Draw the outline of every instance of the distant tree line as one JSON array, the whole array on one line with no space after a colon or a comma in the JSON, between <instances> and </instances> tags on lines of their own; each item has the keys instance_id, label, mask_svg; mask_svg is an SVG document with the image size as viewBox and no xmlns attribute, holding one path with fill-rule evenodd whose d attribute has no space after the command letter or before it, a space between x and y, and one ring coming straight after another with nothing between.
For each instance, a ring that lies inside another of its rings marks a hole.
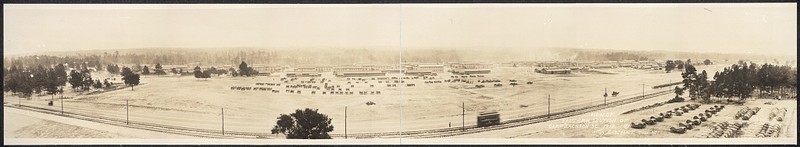
<instances>
[{"instance_id":1,"label":"distant tree line","mask_svg":"<svg viewBox=\"0 0 800 147\"><path fill-rule=\"evenodd\" d=\"M620 61L627 60L644 61L649 60L649 58L638 54L625 52L620 52L600 53L578 52L575 58L575 60L584 61Z\"/></svg>"},{"instance_id":2,"label":"distant tree line","mask_svg":"<svg viewBox=\"0 0 800 147\"><path fill-rule=\"evenodd\" d=\"M10 57L4 65L5 68L11 68L8 66L17 66L17 68L23 67L26 68L31 68L35 67L39 65L51 65L62 64L67 68L75 69L80 71L89 69L90 68L94 68L97 70L102 70L104 63L100 56L86 56L78 57L70 56L62 57L58 56L38 55L34 55L32 56Z\"/></svg>"},{"instance_id":3,"label":"distant tree line","mask_svg":"<svg viewBox=\"0 0 800 147\"><path fill-rule=\"evenodd\" d=\"M207 65L226 65L237 64L244 60L248 61L254 64L342 64L369 63L396 63L399 59L399 53L376 52L364 49L349 49L330 51L311 51L301 52L290 50L251 50L229 51L195 51L187 49L188 50L170 50L166 51L156 50L149 50L133 51L122 54L117 51L113 53L91 53L75 55L54 56L46 55L37 55L5 58L6 63L14 63L13 65L33 66L36 65L52 65L58 63L66 63L67 67L72 68L82 68L77 70L90 67L98 70L102 70L111 64L156 65L154 64L171 65L202 64ZM133 72L143 72L143 67L131 66ZM151 73L158 71L153 71L153 66L148 66Z\"/></svg>"},{"instance_id":4,"label":"distant tree line","mask_svg":"<svg viewBox=\"0 0 800 147\"><path fill-rule=\"evenodd\" d=\"M671 60L667 60L665 64L665 69L667 73L669 73L674 69L685 69L683 68L688 65L685 64L689 64L690 60L687 60L687 63L685 63L681 60L674 60L676 61ZM707 59L706 58L703 62L704 65L710 65L714 63L711 60Z\"/></svg>"}]
</instances>

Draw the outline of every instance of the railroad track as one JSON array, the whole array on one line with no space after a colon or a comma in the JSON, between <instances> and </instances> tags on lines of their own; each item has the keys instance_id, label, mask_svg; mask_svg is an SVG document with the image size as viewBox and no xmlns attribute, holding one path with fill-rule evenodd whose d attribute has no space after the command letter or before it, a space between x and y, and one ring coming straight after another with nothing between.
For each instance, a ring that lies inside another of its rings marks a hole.
<instances>
[{"instance_id":1,"label":"railroad track","mask_svg":"<svg viewBox=\"0 0 800 147\"><path fill-rule=\"evenodd\" d=\"M475 125L465 126L465 128L455 128L433 129L409 131L399 132L364 133L356 133L347 135L348 138L396 138L400 137L407 138L439 138L459 135L476 133L516 127L553 120L569 117L599 110L618 106L643 100L672 93L671 89L657 92L625 99L614 101L604 104L589 106L581 108L558 112L550 114L549 119L547 114L542 115L520 118L503 121L500 124L486 127L478 127ZM344 138L344 134L331 134L332 137L339 137Z\"/></svg>"},{"instance_id":2,"label":"railroad track","mask_svg":"<svg viewBox=\"0 0 800 147\"><path fill-rule=\"evenodd\" d=\"M638 101L672 93L671 89L625 99L610 102L607 104L594 105L581 108L552 113L549 115L541 115L514 119L503 121L500 124L486 127L477 127L477 125L472 125L461 128L457 127L453 128L432 129L408 131L404 131L367 133L353 133L346 136L350 138L437 138L476 133L509 128L521 126L574 116L607 108L614 107ZM255 132L225 131L223 136L222 130L203 129L143 122L131 121L126 122L126 120L122 119L99 116L92 116L69 112L63 112L49 109L27 106L21 106L15 104L11 105L4 105L5 107L10 108L26 110L55 115L118 126L140 129L158 132L175 134L206 138L268 138L275 135L266 132L262 133ZM330 134L332 138L345 138L345 134Z\"/></svg>"}]
</instances>

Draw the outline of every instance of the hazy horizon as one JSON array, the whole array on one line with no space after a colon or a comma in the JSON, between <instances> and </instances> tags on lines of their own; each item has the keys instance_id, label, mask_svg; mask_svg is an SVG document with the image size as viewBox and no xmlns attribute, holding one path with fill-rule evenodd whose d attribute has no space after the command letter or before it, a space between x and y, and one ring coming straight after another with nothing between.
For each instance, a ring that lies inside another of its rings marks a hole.
<instances>
[{"instance_id":1,"label":"hazy horizon","mask_svg":"<svg viewBox=\"0 0 800 147\"><path fill-rule=\"evenodd\" d=\"M644 51L666 51L779 55L796 55L796 5L781 4L614 4L508 5L504 4L444 5L391 4L383 5L15 5L4 5L4 54L13 54L58 51L143 48L287 48L337 49L344 48L384 50L409 49L451 49L500 48L532 52L544 48L572 48Z\"/></svg>"}]
</instances>

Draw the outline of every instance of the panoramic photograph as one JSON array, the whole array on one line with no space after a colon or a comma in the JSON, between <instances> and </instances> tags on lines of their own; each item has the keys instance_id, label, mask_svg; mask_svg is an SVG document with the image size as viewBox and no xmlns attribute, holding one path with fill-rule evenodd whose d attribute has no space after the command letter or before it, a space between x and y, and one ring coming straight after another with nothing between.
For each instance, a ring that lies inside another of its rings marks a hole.
<instances>
[{"instance_id":1,"label":"panoramic photograph","mask_svg":"<svg viewBox=\"0 0 800 147\"><path fill-rule=\"evenodd\" d=\"M627 139L718 140L730 143L729 138L751 139L747 142L796 144L797 131L797 7L793 4L742 4L443 4L321 5L127 5L117 4L78 5L58 4L3 4L3 134L5 144L34 144L85 141L133 139L145 143L176 139L188 143L211 139L282 143L286 141L301 142L305 139L338 140L357 142L388 141L392 143L423 141L452 143L496 141L500 139L529 144L542 143L525 140L563 139L578 143L583 139Z\"/></svg>"}]
</instances>

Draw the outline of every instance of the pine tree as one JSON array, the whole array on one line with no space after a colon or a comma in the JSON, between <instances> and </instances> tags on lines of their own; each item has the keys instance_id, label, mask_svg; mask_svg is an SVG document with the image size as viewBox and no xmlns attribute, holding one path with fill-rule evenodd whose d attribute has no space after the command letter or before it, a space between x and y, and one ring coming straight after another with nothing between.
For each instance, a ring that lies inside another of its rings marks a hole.
<instances>
[{"instance_id":1,"label":"pine tree","mask_svg":"<svg viewBox=\"0 0 800 147\"><path fill-rule=\"evenodd\" d=\"M62 86L58 83L59 81L59 76L57 70L53 69L50 70L48 70L48 71L45 78L43 78L47 80L45 85L44 86L44 90L48 93L46 94L50 94L53 99L55 95L56 94L61 90L57 87Z\"/></svg>"},{"instance_id":2,"label":"pine tree","mask_svg":"<svg viewBox=\"0 0 800 147\"><path fill-rule=\"evenodd\" d=\"M252 68L248 67L248 64L243 61L242 61L240 65L239 66L239 72L238 74L242 76L251 76L251 72Z\"/></svg>"},{"instance_id":3,"label":"pine tree","mask_svg":"<svg viewBox=\"0 0 800 147\"><path fill-rule=\"evenodd\" d=\"M239 76L236 70L232 67L229 69L229 74L230 72L231 76L235 77Z\"/></svg>"},{"instance_id":4,"label":"pine tree","mask_svg":"<svg viewBox=\"0 0 800 147\"><path fill-rule=\"evenodd\" d=\"M148 66L145 65L143 68L142 74L145 75L149 75L150 74L150 70L149 70Z\"/></svg>"},{"instance_id":5,"label":"pine tree","mask_svg":"<svg viewBox=\"0 0 800 147\"><path fill-rule=\"evenodd\" d=\"M18 81L16 77L18 77L19 71L16 66L13 66L13 65L3 74L5 75L3 81L4 85L3 86L3 91L6 92L10 92L15 93L18 85Z\"/></svg>"},{"instance_id":6,"label":"pine tree","mask_svg":"<svg viewBox=\"0 0 800 147\"><path fill-rule=\"evenodd\" d=\"M83 74L81 74L74 70L71 70L70 75L70 77L69 82L73 90L75 90L79 88L83 85Z\"/></svg>"},{"instance_id":7,"label":"pine tree","mask_svg":"<svg viewBox=\"0 0 800 147\"><path fill-rule=\"evenodd\" d=\"M123 67L121 76L122 75L123 76L122 80L124 81L124 84L131 86L132 90L133 90L133 86L138 85L140 82L140 78L139 74L136 74L132 72L130 68L126 67Z\"/></svg>"},{"instance_id":8,"label":"pine tree","mask_svg":"<svg viewBox=\"0 0 800 147\"><path fill-rule=\"evenodd\" d=\"M103 85L104 84L106 88L110 88L111 87L111 83L109 83L107 79L104 79Z\"/></svg>"},{"instance_id":9,"label":"pine tree","mask_svg":"<svg viewBox=\"0 0 800 147\"><path fill-rule=\"evenodd\" d=\"M43 90L44 87L47 83L47 69L45 69L42 65L38 65L32 72L33 76L33 82L32 84L34 93L40 94Z\"/></svg>"},{"instance_id":10,"label":"pine tree","mask_svg":"<svg viewBox=\"0 0 800 147\"><path fill-rule=\"evenodd\" d=\"M161 64L159 63L155 65L155 74L158 75L166 75L166 73L163 68Z\"/></svg>"},{"instance_id":11,"label":"pine tree","mask_svg":"<svg viewBox=\"0 0 800 147\"><path fill-rule=\"evenodd\" d=\"M667 60L665 64L665 69L667 73L669 73L675 68L675 64L674 61L670 60Z\"/></svg>"},{"instance_id":12,"label":"pine tree","mask_svg":"<svg viewBox=\"0 0 800 147\"><path fill-rule=\"evenodd\" d=\"M195 78L200 79L198 78L203 78L203 72L202 72L200 67L198 66L197 65L194 69L193 74Z\"/></svg>"},{"instance_id":13,"label":"pine tree","mask_svg":"<svg viewBox=\"0 0 800 147\"><path fill-rule=\"evenodd\" d=\"M99 81L101 80L96 80L96 81L93 86L95 89L99 89L103 87L103 84Z\"/></svg>"},{"instance_id":14,"label":"pine tree","mask_svg":"<svg viewBox=\"0 0 800 147\"><path fill-rule=\"evenodd\" d=\"M65 66L62 64L57 64L54 68L54 70L56 78L56 84L59 86L65 86L67 81L67 74Z\"/></svg>"},{"instance_id":15,"label":"pine tree","mask_svg":"<svg viewBox=\"0 0 800 147\"><path fill-rule=\"evenodd\" d=\"M93 82L90 71L88 69L84 69L79 72L81 75L82 79L81 84L80 86L82 90L88 90L90 89Z\"/></svg>"}]
</instances>

